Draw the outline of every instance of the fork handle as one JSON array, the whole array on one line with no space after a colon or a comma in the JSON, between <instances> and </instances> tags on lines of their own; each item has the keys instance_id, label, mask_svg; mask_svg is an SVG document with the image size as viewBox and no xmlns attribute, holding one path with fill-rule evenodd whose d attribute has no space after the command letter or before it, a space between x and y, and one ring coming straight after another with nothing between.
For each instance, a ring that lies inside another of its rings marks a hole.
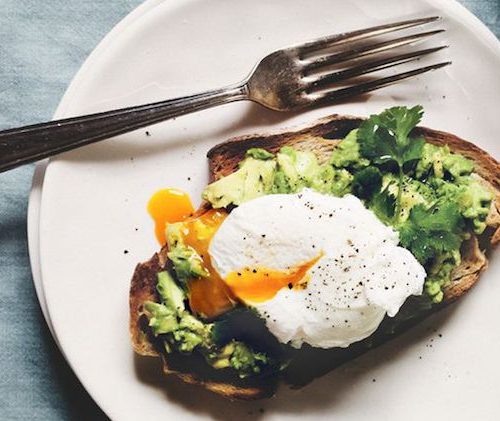
<instances>
[{"instance_id":1,"label":"fork handle","mask_svg":"<svg viewBox=\"0 0 500 421\"><path fill-rule=\"evenodd\" d=\"M0 131L0 172L1 172L63 152L118 135L175 117L231 102L247 98L247 88L245 83L238 85L165 101L65 119Z\"/></svg>"}]
</instances>

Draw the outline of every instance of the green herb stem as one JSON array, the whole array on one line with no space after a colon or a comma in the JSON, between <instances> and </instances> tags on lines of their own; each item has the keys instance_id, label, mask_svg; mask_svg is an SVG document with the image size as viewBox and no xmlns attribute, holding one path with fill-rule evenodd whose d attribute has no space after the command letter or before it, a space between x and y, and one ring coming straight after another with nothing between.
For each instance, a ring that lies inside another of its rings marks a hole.
<instances>
[{"instance_id":1,"label":"green herb stem","mask_svg":"<svg viewBox=\"0 0 500 421\"><path fill-rule=\"evenodd\" d=\"M401 164L398 164L399 168L398 185L398 192L396 202L396 207L395 209L394 220L396 226L399 223L401 211L402 189L403 191L403 180L404 176L403 167Z\"/></svg>"}]
</instances>

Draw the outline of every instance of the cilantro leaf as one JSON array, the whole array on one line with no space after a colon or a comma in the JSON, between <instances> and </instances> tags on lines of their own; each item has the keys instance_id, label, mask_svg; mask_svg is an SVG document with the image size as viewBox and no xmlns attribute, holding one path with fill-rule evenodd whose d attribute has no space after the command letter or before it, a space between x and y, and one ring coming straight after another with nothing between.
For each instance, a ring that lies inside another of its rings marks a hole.
<instances>
[{"instance_id":1,"label":"cilantro leaf","mask_svg":"<svg viewBox=\"0 0 500 421\"><path fill-rule=\"evenodd\" d=\"M409 162L418 160L422 158L423 152L423 148L425 144L425 140L422 138L415 138L411 140L402 153L402 157L403 165Z\"/></svg>"},{"instance_id":2,"label":"cilantro leaf","mask_svg":"<svg viewBox=\"0 0 500 421\"><path fill-rule=\"evenodd\" d=\"M421 158L423 146L425 142L422 138L410 139L409 135L412 129L420 122L423 110L421 106L416 106L412 108L402 107L394 107L387 110L378 115L373 115L367 120L362 123L358 131L358 140L360 147L361 154L372 161L377 164L382 164L390 161L394 161L401 167L407 162Z\"/></svg>"},{"instance_id":3,"label":"cilantro leaf","mask_svg":"<svg viewBox=\"0 0 500 421\"><path fill-rule=\"evenodd\" d=\"M360 146L360 151L362 155L376 164L383 164L390 161L399 162L399 154L398 146L394 137L390 134L388 130L378 124L378 116L371 116L370 118L362 123L358 131L358 142Z\"/></svg>"},{"instance_id":4,"label":"cilantro leaf","mask_svg":"<svg viewBox=\"0 0 500 421\"><path fill-rule=\"evenodd\" d=\"M423 114L423 106L418 105L411 108L405 107L393 107L384 111L378 116L379 124L384 127L392 133L400 144L407 143L409 135L412 129L421 121Z\"/></svg>"},{"instance_id":5,"label":"cilantro leaf","mask_svg":"<svg viewBox=\"0 0 500 421\"><path fill-rule=\"evenodd\" d=\"M420 263L424 264L433 257L440 253L455 250L460 247L462 240L462 233L464 222L457 205L452 202L446 202L427 208L421 204L416 206L411 210L409 218L399 229L401 244L412 252Z\"/></svg>"},{"instance_id":6,"label":"cilantro leaf","mask_svg":"<svg viewBox=\"0 0 500 421\"><path fill-rule=\"evenodd\" d=\"M393 107L377 115L373 115L368 119L362 123L357 133L357 139L359 144L361 155L378 165L394 162L397 166L399 171L398 188L398 194L396 200L395 218L399 218L400 212L402 185L404 172L406 163L420 159L422 155L425 142L423 138L410 138L410 133L415 126L421 121L423 110L421 106L416 106L412 108L402 107Z\"/></svg>"},{"instance_id":7,"label":"cilantro leaf","mask_svg":"<svg viewBox=\"0 0 500 421\"><path fill-rule=\"evenodd\" d=\"M353 194L362 199L367 199L371 198L374 194L380 191L382 184L382 175L379 169L373 166L369 166L355 173L352 184L352 188Z\"/></svg>"},{"instance_id":8,"label":"cilantro leaf","mask_svg":"<svg viewBox=\"0 0 500 421\"><path fill-rule=\"evenodd\" d=\"M387 187L379 193L375 194L370 204L370 208L383 223L390 224L394 217L396 208L396 199L389 191L388 187Z\"/></svg>"}]
</instances>

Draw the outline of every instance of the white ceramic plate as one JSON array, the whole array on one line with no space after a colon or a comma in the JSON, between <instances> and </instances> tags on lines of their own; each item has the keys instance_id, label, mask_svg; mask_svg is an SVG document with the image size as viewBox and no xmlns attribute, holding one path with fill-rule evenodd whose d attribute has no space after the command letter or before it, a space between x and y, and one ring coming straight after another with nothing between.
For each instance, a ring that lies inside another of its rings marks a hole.
<instances>
[{"instance_id":1,"label":"white ceramic plate","mask_svg":"<svg viewBox=\"0 0 500 421\"><path fill-rule=\"evenodd\" d=\"M27 218L29 254L33 280L37 297L39 301L41 309L49 328L55 339L55 335L48 311L42 282L39 247L39 232L41 200L45 170L49 160L44 160L36 164L32 182L32 187L29 198L29 202ZM118 24L113 29L101 42L91 55L85 62L67 90L54 115L54 119L64 118L66 116L65 111L66 98L71 98L72 94L72 88L78 85L79 76L86 73L86 68L90 68L95 57L99 55L99 51L102 51L108 43L113 42L114 37L119 35L121 31L148 11L157 5L161 0L149 0L137 7Z\"/></svg>"},{"instance_id":2,"label":"white ceramic plate","mask_svg":"<svg viewBox=\"0 0 500 421\"><path fill-rule=\"evenodd\" d=\"M339 0L247 2L243 0L175 0L149 2L150 6L115 29L91 56L73 82L60 107L58 118L186 94L241 80L260 57L277 48L318 36L410 17L440 14L448 33L436 41L452 45L448 53L454 63L450 68L380 92L365 102L321 109L292 117L273 113L247 103L228 105L149 128L150 137L142 130L52 159L45 172L40 210L39 245L43 290L54 332L66 357L85 387L108 415L117 420L155 420L161 417L235 419L262 417L270 419L333 418L350 420L443 418L497 420L499 410L500 366L496 363L500 350L499 320L500 310L495 297L500 296L498 252L479 286L461 302L407 334L298 391L282 390L274 400L256 403L231 403L208 393L160 376L158 361L135 357L130 347L128 329L128 284L136 262L148 259L157 247L145 206L151 194L161 187L174 186L190 192L196 203L207 180L206 150L220 141L237 134L275 130L304 123L333 112L365 115L395 104L423 104L426 110L425 125L455 132L499 157L500 121L496 115L500 105L500 45L492 34L455 1L374 0Z\"/></svg>"}]
</instances>

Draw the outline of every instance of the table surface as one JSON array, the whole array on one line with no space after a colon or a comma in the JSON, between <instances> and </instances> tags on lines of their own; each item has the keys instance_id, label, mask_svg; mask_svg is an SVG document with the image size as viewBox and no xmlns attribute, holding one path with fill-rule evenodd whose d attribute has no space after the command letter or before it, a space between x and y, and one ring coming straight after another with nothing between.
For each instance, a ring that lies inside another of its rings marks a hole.
<instances>
[{"instance_id":1,"label":"table surface","mask_svg":"<svg viewBox=\"0 0 500 421\"><path fill-rule=\"evenodd\" d=\"M0 175L0 396L0 420L108 420L87 394L63 358L52 338L41 313L32 282L27 248L26 217L28 197L34 165L30 165ZM139 4L142 0L0 0L0 129L13 127L47 120L51 118L68 84L87 56L107 32L123 17ZM479 18L500 38L500 0L459 0Z\"/></svg>"}]
</instances>

